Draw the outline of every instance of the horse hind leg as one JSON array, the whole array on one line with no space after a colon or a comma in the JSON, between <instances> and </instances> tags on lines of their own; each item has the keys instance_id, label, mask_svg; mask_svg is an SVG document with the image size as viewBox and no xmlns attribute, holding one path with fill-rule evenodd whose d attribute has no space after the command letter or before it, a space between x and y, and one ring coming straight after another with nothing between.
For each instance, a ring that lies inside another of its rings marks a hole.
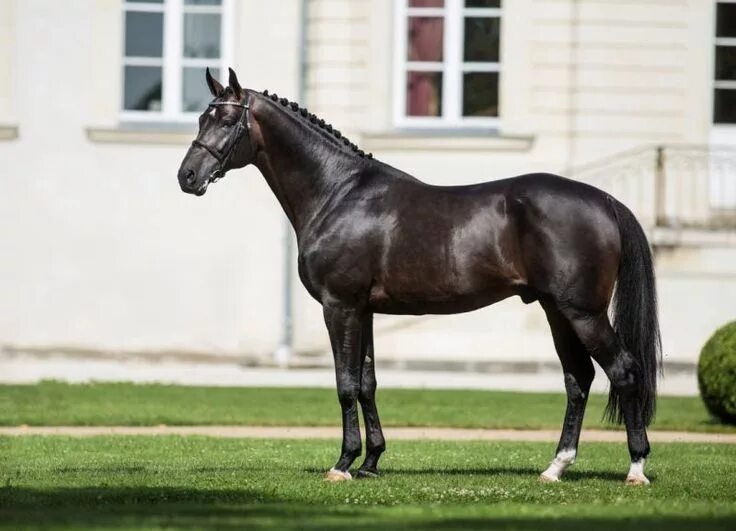
<instances>
[{"instance_id":1,"label":"horse hind leg","mask_svg":"<svg viewBox=\"0 0 736 531\"><path fill-rule=\"evenodd\" d=\"M569 322L551 302L541 301L551 329L555 346L563 368L567 398L567 405L561 434L554 458L548 467L540 476L540 481L547 482L558 482L565 472L575 461L585 411L590 388L595 372L590 356L578 338Z\"/></svg>"},{"instance_id":2,"label":"horse hind leg","mask_svg":"<svg viewBox=\"0 0 736 531\"><path fill-rule=\"evenodd\" d=\"M639 398L639 388L643 385L642 376L637 367L637 363L632 354L623 348L610 323L606 314L593 315L582 312L578 312L568 308L564 312L580 340L597 363L603 368L613 387L620 397L621 409L627 434L628 447L631 459L631 465L626 480L628 485L647 485L649 481L644 473L644 463L650 451L642 405Z\"/></svg>"}]
</instances>

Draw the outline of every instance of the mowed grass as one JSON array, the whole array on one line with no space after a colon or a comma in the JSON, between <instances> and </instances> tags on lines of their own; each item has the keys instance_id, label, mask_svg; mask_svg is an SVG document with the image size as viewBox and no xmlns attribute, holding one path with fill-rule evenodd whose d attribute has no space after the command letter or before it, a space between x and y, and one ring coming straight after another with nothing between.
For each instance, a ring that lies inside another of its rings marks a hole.
<instances>
[{"instance_id":1,"label":"mowed grass","mask_svg":"<svg viewBox=\"0 0 736 531\"><path fill-rule=\"evenodd\" d=\"M336 484L322 482L322 475L339 453L339 440L243 440L169 436L165 437L96 437L92 438L38 437L0 438L0 528L200 528L237 529L259 527L328 529L332 528L379 529L431 527L435 528L608 530L634 526L638 529L687 530L736 529L736 445L657 444L648 469L653 484L648 487L627 487L622 483L628 464L627 451L623 444L584 444L578 461L561 484L538 484L536 475L545 467L554 449L551 444L498 442L390 442L379 479Z\"/></svg>"},{"instance_id":2,"label":"mowed grass","mask_svg":"<svg viewBox=\"0 0 736 531\"><path fill-rule=\"evenodd\" d=\"M258 425L331 426L340 424L340 411L335 389L190 387L157 385L111 384L107 383L73 385L55 382L45 382L37 385L19 386L0 386L0 425L99 425ZM382 421L385 426L426 426L472 428L556 429L561 427L566 401L564 394L453 390L413 390L379 389L377 398ZM736 432L736 427L722 425L709 416L699 397L660 397L657 418L651 429ZM606 396L592 395L586 415L586 427L617 428L601 421Z\"/></svg>"}]
</instances>

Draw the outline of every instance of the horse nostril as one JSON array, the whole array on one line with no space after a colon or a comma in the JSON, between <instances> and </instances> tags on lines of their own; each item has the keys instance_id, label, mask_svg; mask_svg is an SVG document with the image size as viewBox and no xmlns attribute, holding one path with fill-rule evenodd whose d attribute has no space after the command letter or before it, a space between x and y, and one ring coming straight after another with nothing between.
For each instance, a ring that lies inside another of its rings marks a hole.
<instances>
[{"instance_id":1,"label":"horse nostril","mask_svg":"<svg viewBox=\"0 0 736 531\"><path fill-rule=\"evenodd\" d=\"M186 178L186 182L189 186L190 185L194 184L195 180L195 175L192 169L188 170L187 171Z\"/></svg>"}]
</instances>

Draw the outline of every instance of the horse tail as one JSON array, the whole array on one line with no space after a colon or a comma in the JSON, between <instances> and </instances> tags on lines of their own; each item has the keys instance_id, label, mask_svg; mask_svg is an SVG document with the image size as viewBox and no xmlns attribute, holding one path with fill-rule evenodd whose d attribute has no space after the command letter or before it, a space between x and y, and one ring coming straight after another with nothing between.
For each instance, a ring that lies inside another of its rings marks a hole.
<instances>
[{"instance_id":1,"label":"horse tail","mask_svg":"<svg viewBox=\"0 0 736 531\"><path fill-rule=\"evenodd\" d=\"M655 414L657 378L661 371L662 361L660 332L657 311L657 298L652 255L647 238L641 226L631 211L623 204L614 200L613 204L618 223L621 242L621 258L613 302L613 327L622 346L633 356L637 373L636 386L637 403L640 408L645 425L649 425ZM604 415L608 421L621 424L623 420L621 396L612 385Z\"/></svg>"}]
</instances>

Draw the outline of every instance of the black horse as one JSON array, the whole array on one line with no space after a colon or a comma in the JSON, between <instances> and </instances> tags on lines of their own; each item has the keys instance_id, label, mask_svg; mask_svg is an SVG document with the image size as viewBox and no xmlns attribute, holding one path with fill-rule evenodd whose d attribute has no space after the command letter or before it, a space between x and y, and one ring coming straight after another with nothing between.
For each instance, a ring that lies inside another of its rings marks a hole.
<instances>
[{"instance_id":1,"label":"black horse","mask_svg":"<svg viewBox=\"0 0 736 531\"><path fill-rule=\"evenodd\" d=\"M386 448L375 401L376 386L373 345L373 314L446 314L472 311L517 294L526 303L539 302L546 313L563 370L568 401L560 442L554 459L540 479L556 482L575 458L585 407L594 373L593 359L603 368L611 383L607 414L612 421L625 422L632 465L625 482L632 484L648 484L642 468L650 450L646 430L655 410L657 369L661 354L652 259L646 236L630 210L606 193L585 184L549 174L532 174L469 186L430 186L365 154L331 126L285 98L242 88L231 69L228 87L224 87L207 72L207 83L214 99L199 119L199 133L180 166L178 177L182 191L199 195L229 170L253 164L261 171L295 229L298 245L300 278L311 295L322 305L334 355L338 396L342 412L343 434L341 456L325 478L332 480L350 479L349 467L362 452L357 403L362 405L366 431L366 456L357 476L376 476L379 457ZM613 306L613 325L608 318L609 304Z\"/></svg>"}]
</instances>

